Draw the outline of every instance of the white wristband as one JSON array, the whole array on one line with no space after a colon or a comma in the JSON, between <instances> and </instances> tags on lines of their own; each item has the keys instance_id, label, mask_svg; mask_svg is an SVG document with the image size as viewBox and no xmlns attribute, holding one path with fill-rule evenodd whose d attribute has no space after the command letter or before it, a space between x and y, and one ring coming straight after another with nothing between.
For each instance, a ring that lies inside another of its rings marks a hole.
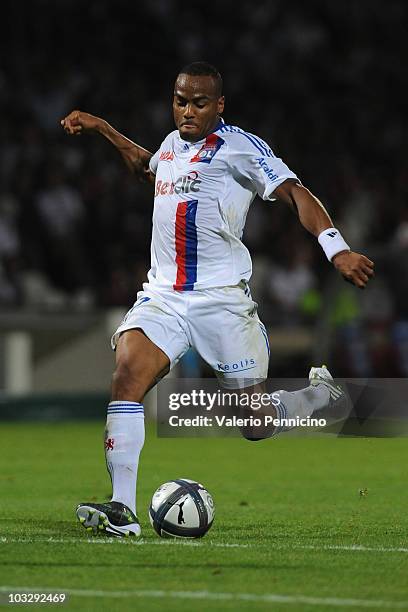
<instances>
[{"instance_id":1,"label":"white wristband","mask_svg":"<svg viewBox=\"0 0 408 612\"><path fill-rule=\"evenodd\" d=\"M318 237L318 241L325 253L327 258L331 262L334 256L340 252L345 250L350 251L350 248L343 238L340 232L336 228L332 227L324 230L320 233Z\"/></svg>"}]
</instances>

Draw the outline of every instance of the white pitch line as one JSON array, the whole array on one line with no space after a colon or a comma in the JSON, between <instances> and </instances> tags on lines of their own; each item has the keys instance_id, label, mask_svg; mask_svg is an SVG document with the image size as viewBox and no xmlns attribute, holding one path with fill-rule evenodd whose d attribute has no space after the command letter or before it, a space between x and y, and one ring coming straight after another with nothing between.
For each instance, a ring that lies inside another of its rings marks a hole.
<instances>
[{"instance_id":1,"label":"white pitch line","mask_svg":"<svg viewBox=\"0 0 408 612\"><path fill-rule=\"evenodd\" d=\"M257 546L253 544L229 543L221 543L209 541L205 542L199 542L190 540L174 539L168 539L147 541L142 539L133 539L99 536L94 538L56 538L52 537L48 538L24 538L0 537L0 544L17 543L35 544L40 543L49 543L94 544L107 545L118 544L136 546L150 545L169 546L176 546L203 547L207 546L225 548L247 548Z\"/></svg>"},{"instance_id":2,"label":"white pitch line","mask_svg":"<svg viewBox=\"0 0 408 612\"><path fill-rule=\"evenodd\" d=\"M33 544L42 543L71 544L120 545L143 546L152 546L156 545L163 546L184 546L202 548L208 547L225 548L264 548L268 547L271 550L296 550L333 551L358 552L397 553L408 553L408 547L376 547L357 544L351 545L315 545L287 544L275 543L267 544L235 543L226 543L214 542L210 540L197 542L196 541L176 539L150 540L152 541L140 539L110 538L99 536L100 537L90 539L81 537L75 538L26 538L0 537L0 544L17 543Z\"/></svg>"},{"instance_id":3,"label":"white pitch line","mask_svg":"<svg viewBox=\"0 0 408 612\"><path fill-rule=\"evenodd\" d=\"M320 546L312 545L296 545L292 548L315 550L338 550L356 552L373 552L408 553L408 547L373 547L356 544L354 545L324 545Z\"/></svg>"},{"instance_id":4,"label":"white pitch line","mask_svg":"<svg viewBox=\"0 0 408 612\"><path fill-rule=\"evenodd\" d=\"M76 589L49 587L5 586L0 586L0 593L40 592L64 593L68 595L80 597L111 598L117 599L130 598L141 598L199 600L251 602L279 603L292 605L299 604L321 606L354 607L404 609L408 609L408 601L397 601L326 597L314 597L303 595L283 595L274 593L260 594L202 591L176 591L154 590L136 590L120 591L98 590Z\"/></svg>"}]
</instances>

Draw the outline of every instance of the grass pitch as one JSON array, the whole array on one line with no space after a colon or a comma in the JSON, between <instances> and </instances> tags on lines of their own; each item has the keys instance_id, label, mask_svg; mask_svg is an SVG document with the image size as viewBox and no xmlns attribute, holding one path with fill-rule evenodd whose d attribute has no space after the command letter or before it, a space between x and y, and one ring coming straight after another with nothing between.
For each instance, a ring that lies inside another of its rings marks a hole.
<instances>
[{"instance_id":1,"label":"grass pitch","mask_svg":"<svg viewBox=\"0 0 408 612\"><path fill-rule=\"evenodd\" d=\"M74 512L77 502L107 499L111 487L104 465L102 438L104 423L85 422L53 424L1 423L0 524L0 597L4 598L8 587L58 590L69 593L65 608L80 610L294 610L381 609L408 608L408 447L406 439L377 439L321 437L312 439L283 437L253 444L241 439L157 439L153 427L149 428L139 471L138 512L142 526L142 539L137 541L91 538L75 519ZM161 483L179 476L201 481L215 497L216 517L212 530L201 540L186 543L158 539L150 526L147 511L151 495Z\"/></svg>"}]
</instances>

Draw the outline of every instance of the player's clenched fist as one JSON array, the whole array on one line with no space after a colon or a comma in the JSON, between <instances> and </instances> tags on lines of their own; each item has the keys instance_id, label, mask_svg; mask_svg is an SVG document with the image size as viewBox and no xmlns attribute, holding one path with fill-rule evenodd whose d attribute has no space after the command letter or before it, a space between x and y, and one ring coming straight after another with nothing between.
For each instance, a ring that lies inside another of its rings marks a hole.
<instances>
[{"instance_id":1,"label":"player's clenched fist","mask_svg":"<svg viewBox=\"0 0 408 612\"><path fill-rule=\"evenodd\" d=\"M363 290L369 281L374 275L374 263L364 255L350 251L344 251L334 256L332 261L337 270L341 273L344 279L352 283Z\"/></svg>"},{"instance_id":2,"label":"player's clenched fist","mask_svg":"<svg viewBox=\"0 0 408 612\"><path fill-rule=\"evenodd\" d=\"M84 131L98 131L102 121L101 119L90 114L77 110L73 110L68 116L61 120L61 125L64 129L67 134L72 135L80 135Z\"/></svg>"}]
</instances>

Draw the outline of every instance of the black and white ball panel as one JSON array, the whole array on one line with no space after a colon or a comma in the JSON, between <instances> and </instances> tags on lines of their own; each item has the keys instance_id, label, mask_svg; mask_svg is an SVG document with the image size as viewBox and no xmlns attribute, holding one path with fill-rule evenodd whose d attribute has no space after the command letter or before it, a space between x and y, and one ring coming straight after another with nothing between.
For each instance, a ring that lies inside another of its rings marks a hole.
<instances>
[{"instance_id":1,"label":"black and white ball panel","mask_svg":"<svg viewBox=\"0 0 408 612\"><path fill-rule=\"evenodd\" d=\"M160 486L154 494L150 505L149 516L152 526L160 536L182 537L193 538L202 537L212 525L215 513L214 504L211 496L202 485L189 479L179 479L167 482Z\"/></svg>"}]
</instances>

